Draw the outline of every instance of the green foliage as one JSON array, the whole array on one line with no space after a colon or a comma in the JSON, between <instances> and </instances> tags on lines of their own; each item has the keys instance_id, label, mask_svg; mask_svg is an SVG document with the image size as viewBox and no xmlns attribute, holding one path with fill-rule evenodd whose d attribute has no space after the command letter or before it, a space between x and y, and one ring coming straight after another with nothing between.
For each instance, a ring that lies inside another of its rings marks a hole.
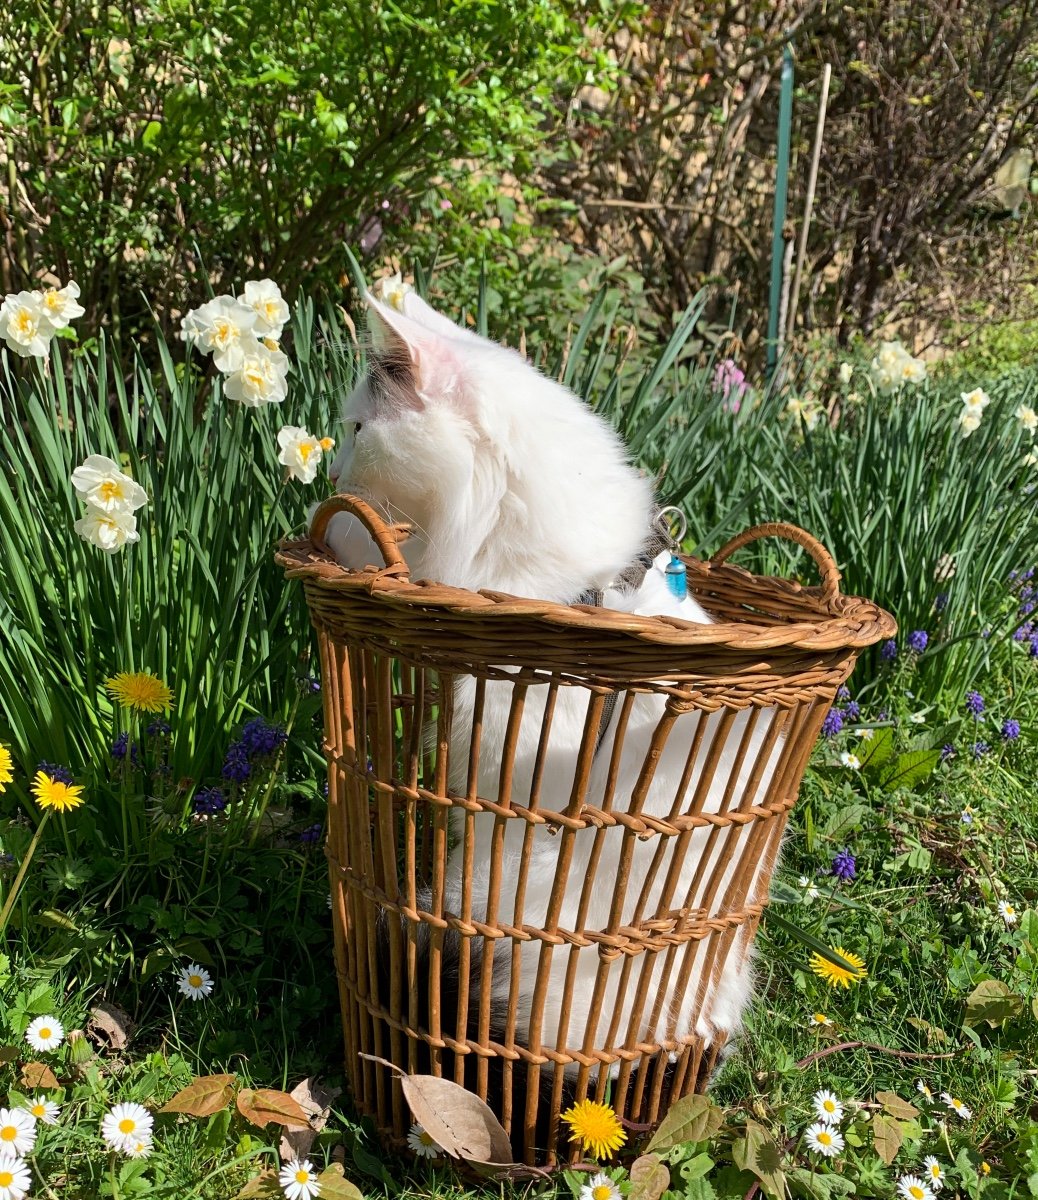
<instances>
[{"instance_id":1,"label":"green foliage","mask_svg":"<svg viewBox=\"0 0 1038 1200\"><path fill-rule=\"evenodd\" d=\"M208 285L243 274L276 276L288 290L319 279L336 290L345 271L344 242L413 222L429 192L445 199L457 190L459 236L464 233L473 160L494 183L505 173L523 176L552 96L574 88L589 73L607 85L613 69L605 55L590 48L585 28L624 20L627 4L583 5L536 0L406 4L309 0L272 13L239 0L70 6L57 19L27 0L8 5L0 58L0 125L4 132L15 260L0 283L16 292L44 265L80 282L89 324L104 316L137 330L147 323L147 303L164 315L204 297Z\"/></svg>"}]
</instances>

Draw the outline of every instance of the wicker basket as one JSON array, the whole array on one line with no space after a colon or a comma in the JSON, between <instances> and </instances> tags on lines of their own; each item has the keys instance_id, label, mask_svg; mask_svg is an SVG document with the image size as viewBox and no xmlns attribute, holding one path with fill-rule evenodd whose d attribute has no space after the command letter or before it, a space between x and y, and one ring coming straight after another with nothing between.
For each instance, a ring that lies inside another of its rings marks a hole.
<instances>
[{"instance_id":1,"label":"wicker basket","mask_svg":"<svg viewBox=\"0 0 1038 1200\"><path fill-rule=\"evenodd\" d=\"M570 1154L559 1128L559 1108L585 1096L608 1102L631 1121L656 1123L673 1099L706 1086L725 1035L688 1033L660 1010L664 995L686 994L698 1007L749 954L790 810L823 719L861 649L895 633L894 619L865 599L842 596L835 562L819 542L794 526L771 524L747 530L706 562L685 558L689 590L718 623L705 626L411 581L397 544L405 537L357 498L338 496L318 509L309 539L282 543L277 558L289 577L302 579L320 645L329 782L329 853L336 951L348 1074L357 1104L392 1138L405 1136L411 1119L389 1069L361 1055L380 1055L406 1070L447 1076L488 1100L509 1132L517 1158L546 1165ZM765 535L789 538L808 550L822 574L821 588L753 575L724 561L737 549ZM350 572L322 547L327 522L342 510L365 521L387 564ZM548 801L554 715L579 702L584 727L578 751L569 753L565 802ZM659 714L632 786L618 787L626 730L649 703ZM682 785L666 803L645 803L658 761L676 747L685 758ZM531 855L543 875L545 844L555 857L551 886L531 886ZM523 962L537 969L533 995L516 996ZM450 904L449 873L461 871L461 894ZM588 916L608 896L608 918ZM473 905L473 875L485 900ZM489 786L480 763L494 765Z\"/></svg>"}]
</instances>

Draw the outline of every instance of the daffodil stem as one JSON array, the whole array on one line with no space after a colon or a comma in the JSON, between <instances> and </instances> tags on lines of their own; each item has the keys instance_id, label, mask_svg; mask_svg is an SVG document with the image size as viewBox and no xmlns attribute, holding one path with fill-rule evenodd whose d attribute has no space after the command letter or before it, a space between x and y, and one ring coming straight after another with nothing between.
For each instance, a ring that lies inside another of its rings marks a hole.
<instances>
[{"instance_id":1,"label":"daffodil stem","mask_svg":"<svg viewBox=\"0 0 1038 1200\"><path fill-rule=\"evenodd\" d=\"M51 810L47 809L44 813L22 861L0 914L0 936L4 936L15 903L29 866L51 814Z\"/></svg>"}]
</instances>

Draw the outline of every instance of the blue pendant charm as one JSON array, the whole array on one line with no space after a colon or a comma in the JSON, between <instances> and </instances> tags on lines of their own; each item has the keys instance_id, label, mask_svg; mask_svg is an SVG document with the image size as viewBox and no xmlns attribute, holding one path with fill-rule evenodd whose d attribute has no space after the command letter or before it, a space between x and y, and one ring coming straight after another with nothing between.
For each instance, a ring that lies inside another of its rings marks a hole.
<instances>
[{"instance_id":1,"label":"blue pendant charm","mask_svg":"<svg viewBox=\"0 0 1038 1200\"><path fill-rule=\"evenodd\" d=\"M671 553L670 562L665 570L666 580L669 591L679 600L684 600L687 596L687 589L686 570L685 566L677 556Z\"/></svg>"}]
</instances>

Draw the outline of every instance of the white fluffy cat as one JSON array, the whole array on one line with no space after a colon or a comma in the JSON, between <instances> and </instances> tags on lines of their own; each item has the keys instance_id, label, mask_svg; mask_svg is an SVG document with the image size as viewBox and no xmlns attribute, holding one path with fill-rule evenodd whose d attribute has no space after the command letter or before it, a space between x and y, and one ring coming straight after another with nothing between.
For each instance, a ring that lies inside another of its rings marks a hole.
<instances>
[{"instance_id":1,"label":"white fluffy cat","mask_svg":"<svg viewBox=\"0 0 1038 1200\"><path fill-rule=\"evenodd\" d=\"M707 624L711 618L690 598L676 600L655 564L635 593L609 587L636 559L650 538L654 505L651 485L630 463L617 434L566 388L546 378L515 352L456 326L409 292L396 308L367 297L374 348L371 371L344 403L345 436L329 474L339 491L361 494L392 521L408 521L415 531L402 547L413 578L573 604L589 588L604 589L606 605L646 615L665 614ZM708 939L668 953L603 960L596 946L557 945L551 956L548 1000L537 1029L531 1029L531 999L542 959L539 939L521 944L517 1041L551 1047L678 1045L694 1031L709 1041L736 1031L752 985L745 931L733 928L718 959ZM684 910L697 920L759 899L755 874L747 896L728 892L735 873L729 865L714 873L724 840L707 825L690 832L682 867L671 870L674 837L663 860L653 864L660 838L636 839L617 826L603 832L593 886L582 896L596 839L589 830L574 839L564 898L554 926L563 931L610 931ZM658 817L689 811L717 813L764 802L784 742L783 720L775 709L680 713L657 760L640 811ZM559 688L539 800L540 809L563 813L568 806L591 695L582 687ZM638 694L631 703L611 796L614 811L628 808L665 709L666 696ZM489 682L486 689L478 780L479 795L496 801L512 684ZM535 828L524 905L516 923L544 926L561 840L543 825ZM527 694L512 783L512 803L528 804L548 687L532 686ZM450 754L451 787L464 793L475 688L467 679L458 686ZM381 561L365 530L350 517L336 517L329 528L328 544L341 562L354 568ZM476 920L486 913L494 816L475 818L471 907ZM503 885L495 917L507 925L514 919L515 884L527 822L512 819L505 824ZM621 693L594 762L584 803L601 807L625 696ZM458 825L445 874L445 909L459 914L462 903L462 830ZM575 954L574 1000L566 1028L560 1025L560 997ZM507 944L495 962L494 994L508 995L510 959ZM702 765L715 735L724 739L724 751L712 778L703 780ZM623 868L629 877L623 911L614 912L614 884ZM678 650L675 669L687 669L695 651ZM638 992L648 997L639 1022L631 1019ZM592 1007L600 1009L595 1029L585 1030ZM688 770L689 752L699 735L697 756Z\"/></svg>"}]
</instances>

